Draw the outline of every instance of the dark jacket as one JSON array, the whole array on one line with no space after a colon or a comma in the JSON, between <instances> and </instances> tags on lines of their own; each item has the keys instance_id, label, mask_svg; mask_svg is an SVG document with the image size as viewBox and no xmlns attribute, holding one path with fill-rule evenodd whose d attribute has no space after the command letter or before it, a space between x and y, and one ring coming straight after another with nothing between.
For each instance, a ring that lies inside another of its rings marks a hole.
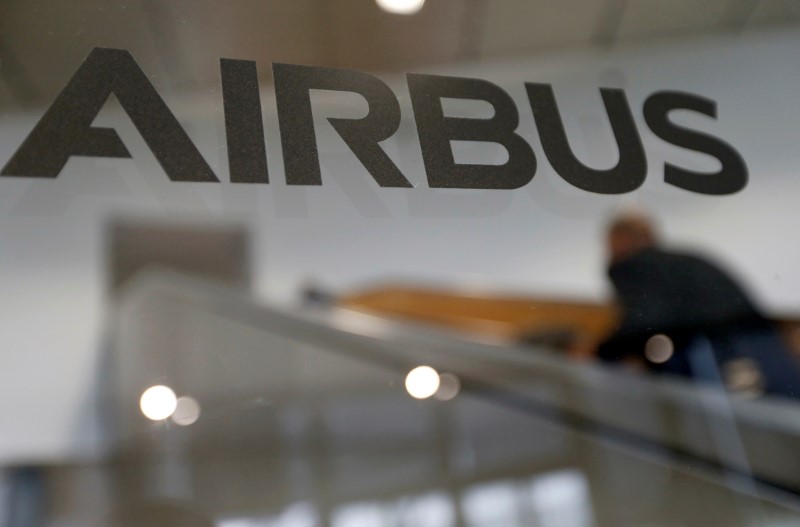
<instances>
[{"instance_id":1,"label":"dark jacket","mask_svg":"<svg viewBox=\"0 0 800 527\"><path fill-rule=\"evenodd\" d=\"M764 324L764 319L746 293L723 271L706 260L696 256L651 248L645 249L625 260L610 266L608 273L624 313L618 333L628 335L639 333L651 335L655 332L679 332L744 324Z\"/></svg>"},{"instance_id":2,"label":"dark jacket","mask_svg":"<svg viewBox=\"0 0 800 527\"><path fill-rule=\"evenodd\" d=\"M800 389L800 370L783 345L771 323L764 318L748 295L728 274L707 260L697 256L653 248L648 248L610 267L608 273L613 284L622 310L622 318L617 330L599 349L600 358L613 361L629 356L643 356L647 340L655 334L666 334L674 344L673 357L661 364L647 363L651 370L694 377L714 377L714 372L699 373L688 354L702 338L712 351L716 364L720 366L735 358L753 359L762 371L768 391L779 393L796 392Z\"/></svg>"}]
</instances>

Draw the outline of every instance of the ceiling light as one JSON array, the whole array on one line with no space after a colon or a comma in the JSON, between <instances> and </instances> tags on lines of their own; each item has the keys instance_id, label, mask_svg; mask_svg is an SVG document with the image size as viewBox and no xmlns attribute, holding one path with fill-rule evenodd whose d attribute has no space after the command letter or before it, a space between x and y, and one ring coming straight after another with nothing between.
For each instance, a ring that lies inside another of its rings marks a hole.
<instances>
[{"instance_id":1,"label":"ceiling light","mask_svg":"<svg viewBox=\"0 0 800 527\"><path fill-rule=\"evenodd\" d=\"M379 7L385 11L393 14L410 15L414 14L421 10L426 0L375 0Z\"/></svg>"},{"instance_id":2,"label":"ceiling light","mask_svg":"<svg viewBox=\"0 0 800 527\"><path fill-rule=\"evenodd\" d=\"M140 399L140 407L143 414L149 419L156 421L166 419L174 413L177 405L177 399L173 390L166 386L159 385L148 388L142 395Z\"/></svg>"},{"instance_id":3,"label":"ceiling light","mask_svg":"<svg viewBox=\"0 0 800 527\"><path fill-rule=\"evenodd\" d=\"M411 396L417 399L425 399L436 393L440 385L440 379L437 371L429 366L419 366L410 371L407 376L405 382L406 389Z\"/></svg>"}]
</instances>

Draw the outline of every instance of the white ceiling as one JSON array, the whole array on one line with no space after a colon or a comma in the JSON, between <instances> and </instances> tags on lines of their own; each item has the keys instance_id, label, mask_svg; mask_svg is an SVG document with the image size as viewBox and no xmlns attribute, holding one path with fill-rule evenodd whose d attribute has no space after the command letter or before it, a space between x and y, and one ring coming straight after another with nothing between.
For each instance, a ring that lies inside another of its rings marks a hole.
<instances>
[{"instance_id":1,"label":"white ceiling","mask_svg":"<svg viewBox=\"0 0 800 527\"><path fill-rule=\"evenodd\" d=\"M417 66L467 60L489 59L507 55L536 54L564 48L628 45L656 37L688 38L709 33L735 33L776 25L797 24L800 19L800 1L785 0L429 0L419 13L410 17L383 13L372 0L247 0L225 1L199 0L78 0L4 0L0 5L0 108L23 107L52 99L89 50L94 46L129 48L153 81L171 89L213 89L218 82L218 61L220 57L258 60L262 76L269 78L269 62L303 63L380 72L407 71Z\"/></svg>"}]
</instances>

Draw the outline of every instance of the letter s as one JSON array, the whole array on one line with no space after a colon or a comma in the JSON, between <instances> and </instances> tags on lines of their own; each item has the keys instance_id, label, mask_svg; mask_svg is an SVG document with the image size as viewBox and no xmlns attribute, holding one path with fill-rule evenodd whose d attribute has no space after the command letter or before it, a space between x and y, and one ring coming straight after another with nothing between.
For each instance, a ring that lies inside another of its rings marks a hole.
<instances>
[{"instance_id":1,"label":"letter s","mask_svg":"<svg viewBox=\"0 0 800 527\"><path fill-rule=\"evenodd\" d=\"M660 138L674 145L710 155L721 161L721 169L715 173L707 173L692 171L665 162L664 178L667 183L693 192L711 195L723 195L736 193L746 186L748 179L748 171L743 159L732 146L718 138L674 124L668 118L669 112L676 109L693 110L716 119L716 102L693 94L671 91L662 91L653 94L645 101L643 109L645 120L652 131Z\"/></svg>"}]
</instances>

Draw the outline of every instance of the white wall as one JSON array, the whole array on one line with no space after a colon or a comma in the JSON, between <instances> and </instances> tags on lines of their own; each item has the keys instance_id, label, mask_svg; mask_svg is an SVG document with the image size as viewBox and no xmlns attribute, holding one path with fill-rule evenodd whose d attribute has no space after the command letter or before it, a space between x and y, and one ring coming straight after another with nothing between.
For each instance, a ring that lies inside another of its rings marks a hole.
<instances>
[{"instance_id":1,"label":"white wall","mask_svg":"<svg viewBox=\"0 0 800 527\"><path fill-rule=\"evenodd\" d=\"M0 331L3 347L0 357L0 461L55 458L92 452L95 438L85 424L94 418L92 407L103 313L103 229L107 218L120 215L243 222L251 227L256 243L256 287L259 297L274 301L290 301L298 285L308 277L340 291L388 277L451 284L461 283L528 294L607 299L600 236L604 219L621 204L636 203L653 210L661 220L668 239L702 248L739 273L765 307L774 312L800 312L800 273L793 229L800 219L797 178L800 107L795 101L800 72L796 57L800 36L791 31L686 42L667 41L635 49L599 50L432 68L429 73L483 78L501 85L516 99L521 115L519 133L532 143L540 166L532 183L516 191L446 191L427 188L405 83L402 77L385 77L400 98L404 121L398 134L386 143L387 150L416 189L380 189L322 117L359 115L366 107L356 96L315 96L324 184L321 188L289 188L284 184L274 98L266 88L263 97L271 181L269 186L170 183L134 128L113 102L101 113L96 125L115 126L133 155L133 160L72 159L57 180L40 181L10 178L0 180ZM525 81L553 83L573 148L586 163L598 167L614 164L616 153L597 87L624 87L636 115L651 167L645 184L635 193L617 197L589 194L565 183L549 166L539 144L523 85ZM714 161L661 142L644 125L640 107L647 96L660 89L686 90L718 101L718 120L687 114L679 119L723 138L737 148L750 167L749 187L734 196L710 197L690 193L663 183L663 160L689 167L714 169ZM160 92L223 181L227 179L222 106L218 89L192 96L167 90ZM42 113L0 116L0 165L5 163ZM482 158L499 154L492 148Z\"/></svg>"}]
</instances>

